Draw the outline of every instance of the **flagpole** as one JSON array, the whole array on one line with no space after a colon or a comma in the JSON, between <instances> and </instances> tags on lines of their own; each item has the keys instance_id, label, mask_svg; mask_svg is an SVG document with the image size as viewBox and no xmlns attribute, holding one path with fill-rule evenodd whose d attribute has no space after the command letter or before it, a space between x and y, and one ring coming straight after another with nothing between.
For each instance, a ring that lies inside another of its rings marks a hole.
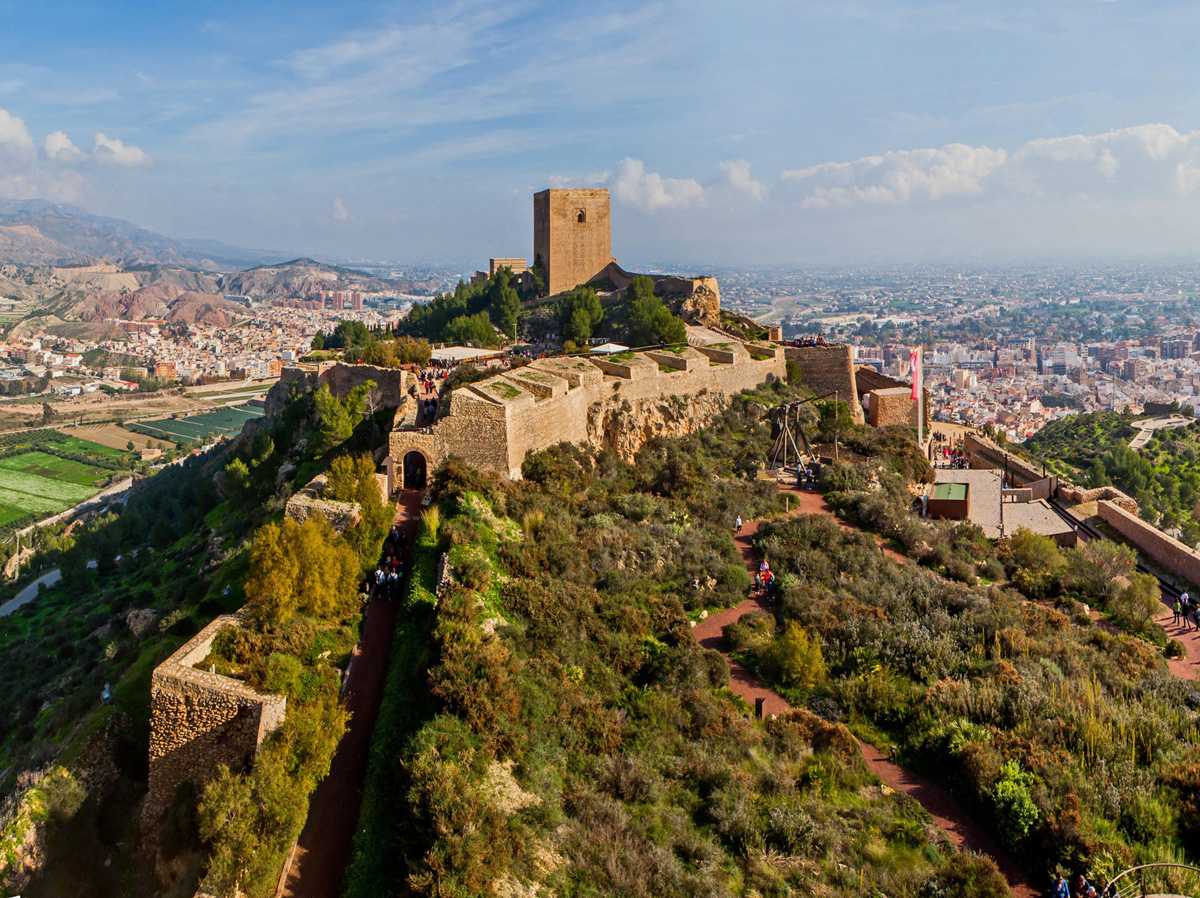
<instances>
[{"instance_id":1,"label":"flagpole","mask_svg":"<svg viewBox=\"0 0 1200 898\"><path fill-rule=\"evenodd\" d=\"M919 346L917 359L918 361L917 370L915 374L915 381L917 389L918 403L918 444L923 447L924 440L923 435L924 411L923 388L923 347Z\"/></svg>"}]
</instances>

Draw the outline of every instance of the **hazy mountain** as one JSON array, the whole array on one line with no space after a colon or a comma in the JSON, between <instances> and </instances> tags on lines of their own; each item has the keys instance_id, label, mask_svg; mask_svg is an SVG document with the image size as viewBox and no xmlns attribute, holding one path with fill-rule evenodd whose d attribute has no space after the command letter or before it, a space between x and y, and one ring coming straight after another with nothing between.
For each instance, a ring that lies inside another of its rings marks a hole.
<instances>
[{"instance_id":1,"label":"hazy mountain","mask_svg":"<svg viewBox=\"0 0 1200 898\"><path fill-rule=\"evenodd\" d=\"M290 297L305 297L322 290L332 290L374 292L413 292L426 287L424 282L383 279L361 271L333 266L307 258L299 258L280 264L268 264L245 271L223 275L218 281L220 289L225 294L250 296L255 299L266 299Z\"/></svg>"},{"instance_id":2,"label":"hazy mountain","mask_svg":"<svg viewBox=\"0 0 1200 898\"><path fill-rule=\"evenodd\" d=\"M120 219L94 215L78 207L35 200L27 201L0 199L0 263L43 266L61 266L108 259L125 267L147 265L202 269L210 271L228 271L286 258L283 254L233 247L213 240L179 240L170 238Z\"/></svg>"}]
</instances>

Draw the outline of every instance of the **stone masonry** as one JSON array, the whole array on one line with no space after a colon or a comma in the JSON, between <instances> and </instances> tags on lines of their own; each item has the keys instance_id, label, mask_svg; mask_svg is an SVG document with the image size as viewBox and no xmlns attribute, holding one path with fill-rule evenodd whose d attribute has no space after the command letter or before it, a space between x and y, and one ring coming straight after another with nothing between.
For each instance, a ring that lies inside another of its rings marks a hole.
<instances>
[{"instance_id":1,"label":"stone masonry","mask_svg":"<svg viewBox=\"0 0 1200 898\"><path fill-rule=\"evenodd\" d=\"M1179 541L1168 535L1111 501L1099 500L1098 505L1098 516L1142 552L1164 567L1193 584L1200 584L1200 554Z\"/></svg>"},{"instance_id":2,"label":"stone masonry","mask_svg":"<svg viewBox=\"0 0 1200 898\"><path fill-rule=\"evenodd\" d=\"M266 395L264 412L267 419L274 418L286 404L293 389L301 393L316 391L323 384L328 385L332 394L342 400L354 388L369 381L375 382L376 386L372 393L375 409L395 408L401 405L407 390L413 383L412 377L405 370L365 365L350 365L338 362L315 365L291 366L282 369L279 380Z\"/></svg>"},{"instance_id":3,"label":"stone masonry","mask_svg":"<svg viewBox=\"0 0 1200 898\"><path fill-rule=\"evenodd\" d=\"M393 469L402 472L407 453L420 453L430 473L450 455L456 455L475 468L517 480L527 452L542 450L561 442L584 443L631 458L653 436L683 435L707 424L740 391L786 376L782 347L731 342L684 348L680 353L666 350L621 354L617 356L549 358L455 390L448 398L448 411L431 427L415 428L410 411L389 436Z\"/></svg>"},{"instance_id":4,"label":"stone masonry","mask_svg":"<svg viewBox=\"0 0 1200 898\"><path fill-rule=\"evenodd\" d=\"M547 294L554 294L571 289L592 279L611 261L610 208L608 189L546 189L534 195L534 244L535 262L540 257L545 268Z\"/></svg>"},{"instance_id":5,"label":"stone masonry","mask_svg":"<svg viewBox=\"0 0 1200 898\"><path fill-rule=\"evenodd\" d=\"M847 403L854 423L865 424L863 409L859 401L855 380L855 373L849 346L840 344L828 346L787 347L785 351L787 360L795 362L801 367L805 384L818 396L836 392L839 400Z\"/></svg>"},{"instance_id":6,"label":"stone masonry","mask_svg":"<svg viewBox=\"0 0 1200 898\"><path fill-rule=\"evenodd\" d=\"M324 474L320 474L287 500L285 511L287 517L301 524L314 515L319 515L325 518L336 532L344 533L362 518L359 503L343 502L322 498L328 477Z\"/></svg>"},{"instance_id":7,"label":"stone masonry","mask_svg":"<svg viewBox=\"0 0 1200 898\"><path fill-rule=\"evenodd\" d=\"M177 787L186 780L200 787L215 777L222 763L237 771L246 769L266 737L283 723L286 711L286 697L259 693L237 680L195 668L209 653L214 639L223 628L241 624L239 614L218 617L154 670L152 674L149 765L149 790L142 812L143 832L151 832L170 805Z\"/></svg>"}]
</instances>

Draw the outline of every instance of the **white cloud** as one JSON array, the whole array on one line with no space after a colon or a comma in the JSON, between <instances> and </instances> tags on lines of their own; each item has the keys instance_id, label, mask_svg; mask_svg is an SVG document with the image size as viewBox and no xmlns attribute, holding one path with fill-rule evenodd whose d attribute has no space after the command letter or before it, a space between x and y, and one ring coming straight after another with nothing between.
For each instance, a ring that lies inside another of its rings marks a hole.
<instances>
[{"instance_id":1,"label":"white cloud","mask_svg":"<svg viewBox=\"0 0 1200 898\"><path fill-rule=\"evenodd\" d=\"M338 221L345 221L349 219L350 215L345 207L341 195L334 198L332 217Z\"/></svg>"},{"instance_id":2,"label":"white cloud","mask_svg":"<svg viewBox=\"0 0 1200 898\"><path fill-rule=\"evenodd\" d=\"M718 163L718 167L728 185L735 190L746 195L756 202L760 201L765 197L766 191L762 183L753 179L750 173L750 163L743 159L739 159L735 161L722 161Z\"/></svg>"},{"instance_id":3,"label":"white cloud","mask_svg":"<svg viewBox=\"0 0 1200 898\"><path fill-rule=\"evenodd\" d=\"M1200 131L1182 133L1167 124L1146 124L1094 134L1078 134L1030 140L1010 154L1003 149L952 144L940 148L896 151L846 162L830 162L782 173L781 181L799 191L801 204L807 208L843 208L860 204L891 204L961 198L1039 197L1043 198L1120 197L1130 201L1171 200L1200 190Z\"/></svg>"},{"instance_id":4,"label":"white cloud","mask_svg":"<svg viewBox=\"0 0 1200 898\"><path fill-rule=\"evenodd\" d=\"M63 131L59 130L45 136L43 143L43 154L47 159L62 163L75 163L80 161L85 157L83 151L76 146Z\"/></svg>"},{"instance_id":5,"label":"white cloud","mask_svg":"<svg viewBox=\"0 0 1200 898\"><path fill-rule=\"evenodd\" d=\"M663 178L660 174L646 171L643 161L626 157L619 162L605 181L618 201L650 212L662 209L681 208L703 204L705 200L705 189L694 179Z\"/></svg>"},{"instance_id":6,"label":"white cloud","mask_svg":"<svg viewBox=\"0 0 1200 898\"><path fill-rule=\"evenodd\" d=\"M941 148L890 152L880 156L865 157L848 163L826 163L804 169L782 172L781 179L808 192L802 203L807 208L845 207L859 203L892 204L918 200L935 200L952 197L983 195L987 179L1001 169L1007 158L1005 150L950 144Z\"/></svg>"},{"instance_id":7,"label":"white cloud","mask_svg":"<svg viewBox=\"0 0 1200 898\"><path fill-rule=\"evenodd\" d=\"M152 165L152 161L149 155L139 148L134 146L127 146L120 140L116 138L109 138L103 133L95 133L93 155L98 162L106 165L122 167L135 167Z\"/></svg>"},{"instance_id":8,"label":"white cloud","mask_svg":"<svg viewBox=\"0 0 1200 898\"><path fill-rule=\"evenodd\" d=\"M31 156L35 153L33 140L23 121L0 108L0 153L10 158L18 158Z\"/></svg>"}]
</instances>

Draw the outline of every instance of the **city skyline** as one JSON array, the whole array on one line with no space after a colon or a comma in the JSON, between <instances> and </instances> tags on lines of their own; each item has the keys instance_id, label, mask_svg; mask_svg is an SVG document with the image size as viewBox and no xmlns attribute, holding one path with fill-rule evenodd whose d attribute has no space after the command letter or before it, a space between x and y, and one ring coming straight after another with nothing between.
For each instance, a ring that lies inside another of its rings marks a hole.
<instances>
[{"instance_id":1,"label":"city skyline","mask_svg":"<svg viewBox=\"0 0 1200 898\"><path fill-rule=\"evenodd\" d=\"M660 257L711 265L881 262L898 260L1187 256L1200 252L1200 121L1191 36L1200 14L1181 3L1067 2L1049 9L1026 1L995 9L981 2L717 3L613 3L598 12L582 4L515 3L288 5L266 3L167 10L145 4L43 6L12 0L2 5L8 26L0 40L0 195L68 202L182 238L198 237L300 254L419 262L531 254L529 193L547 186L605 186L613 193L613 253L632 264Z\"/></svg>"}]
</instances>

